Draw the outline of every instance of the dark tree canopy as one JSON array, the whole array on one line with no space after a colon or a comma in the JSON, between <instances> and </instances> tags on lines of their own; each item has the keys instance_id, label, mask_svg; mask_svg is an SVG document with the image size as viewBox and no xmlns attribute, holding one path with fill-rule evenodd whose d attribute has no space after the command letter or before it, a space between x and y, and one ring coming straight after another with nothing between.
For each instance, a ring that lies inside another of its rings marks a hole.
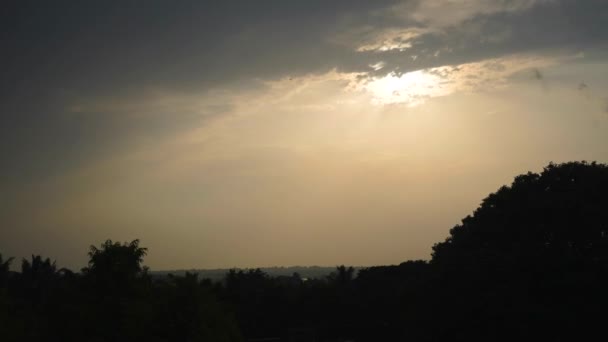
<instances>
[{"instance_id":1,"label":"dark tree canopy","mask_svg":"<svg viewBox=\"0 0 608 342\"><path fill-rule=\"evenodd\" d=\"M56 262L51 262L50 258L43 259L40 255L31 255L31 261L26 260L28 259L23 259L21 269L22 275L28 275L30 274L35 275L39 274L44 276L45 275L52 275L57 271L56 266Z\"/></svg>"},{"instance_id":2,"label":"dark tree canopy","mask_svg":"<svg viewBox=\"0 0 608 342\"><path fill-rule=\"evenodd\" d=\"M570 162L562 164L549 164L540 174L530 173L517 176L510 186L504 186L484 199L480 207L451 230L449 238L433 247L434 289L435 306L442 308L432 317L443 324L435 332L437 339L510 341L524 339L551 340L585 340L601 332L602 320L608 300L605 289L608 284L608 165L582 162Z\"/></svg>"},{"instance_id":3,"label":"dark tree canopy","mask_svg":"<svg viewBox=\"0 0 608 342\"><path fill-rule=\"evenodd\" d=\"M133 240L132 242L122 244L118 242L112 242L112 240L107 240L98 248L92 245L88 254L90 258L89 263L87 268L83 269L84 272L102 277L110 275L117 278L122 278L126 279L133 278L146 270L142 265L143 259L147 252L147 248L139 247L139 240Z\"/></svg>"},{"instance_id":4,"label":"dark tree canopy","mask_svg":"<svg viewBox=\"0 0 608 342\"><path fill-rule=\"evenodd\" d=\"M450 231L450 235L444 242L436 244L433 248L433 262L441 264L459 264L509 262L542 260L583 259L593 262L608 262L608 166L603 164L580 162L570 162L562 164L550 164L539 174L530 172L516 177L511 186L504 186L483 200L481 206Z\"/></svg>"},{"instance_id":5,"label":"dark tree canopy","mask_svg":"<svg viewBox=\"0 0 608 342\"><path fill-rule=\"evenodd\" d=\"M0 286L4 285L6 282L8 277L10 266L13 260L13 258L9 258L5 260L3 258L2 254L0 254Z\"/></svg>"},{"instance_id":6,"label":"dark tree canopy","mask_svg":"<svg viewBox=\"0 0 608 342\"><path fill-rule=\"evenodd\" d=\"M298 275L271 276L259 269L230 270L220 283L189 273L182 276L150 274L142 262L148 250L140 246L138 240L122 243L107 240L99 247L91 246L88 265L80 274L57 268L52 259L35 256L22 262L21 273L9 270L11 260L0 255L0 341L40 341L49 339L67 341L354 341L362 342L391 341L518 341L522 340L565 341L591 340L603 335L608 297L608 166L596 163L572 162L561 164L550 164L540 173L528 173L516 177L511 185L502 187L482 201L482 205L451 230L448 238L434 246L432 261L407 261L398 265L361 268L338 266L333 273L317 278L303 278Z\"/></svg>"}]
</instances>

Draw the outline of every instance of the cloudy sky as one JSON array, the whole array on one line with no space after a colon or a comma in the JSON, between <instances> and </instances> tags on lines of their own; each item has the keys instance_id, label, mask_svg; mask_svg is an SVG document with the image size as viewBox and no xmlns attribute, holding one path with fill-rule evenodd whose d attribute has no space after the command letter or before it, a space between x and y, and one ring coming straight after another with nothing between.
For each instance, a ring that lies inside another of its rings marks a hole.
<instances>
[{"instance_id":1,"label":"cloudy sky","mask_svg":"<svg viewBox=\"0 0 608 342\"><path fill-rule=\"evenodd\" d=\"M139 238L150 251L146 261L154 269L236 267L287 265L374 265L429 258L432 245L448 236L448 230L473 211L484 197L526 171L539 171L551 161L592 160L608 163L608 1L590 0L220 1L8 1L0 12L0 162L0 253L21 258L33 253L57 259L59 265L77 269L85 265L88 246L109 239L124 241Z\"/></svg>"}]
</instances>

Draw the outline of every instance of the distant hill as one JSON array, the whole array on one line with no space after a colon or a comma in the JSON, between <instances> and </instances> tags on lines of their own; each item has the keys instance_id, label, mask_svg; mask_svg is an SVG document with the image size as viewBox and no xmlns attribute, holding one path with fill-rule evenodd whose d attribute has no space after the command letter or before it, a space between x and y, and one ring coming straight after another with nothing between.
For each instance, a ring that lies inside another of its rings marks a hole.
<instances>
[{"instance_id":1,"label":"distant hill","mask_svg":"<svg viewBox=\"0 0 608 342\"><path fill-rule=\"evenodd\" d=\"M295 273L299 274L301 278L314 279L324 278L336 270L336 267L308 266L291 266L287 267L260 267L260 269L271 277L286 276L291 276ZM153 271L149 272L154 276L165 276L169 274L172 274L176 276L183 276L186 272L198 274L200 279L210 279L214 281L219 281L223 279L230 269L182 269L178 270L158 271ZM250 268L233 268L237 270L247 270ZM354 267L356 271L364 267Z\"/></svg>"}]
</instances>

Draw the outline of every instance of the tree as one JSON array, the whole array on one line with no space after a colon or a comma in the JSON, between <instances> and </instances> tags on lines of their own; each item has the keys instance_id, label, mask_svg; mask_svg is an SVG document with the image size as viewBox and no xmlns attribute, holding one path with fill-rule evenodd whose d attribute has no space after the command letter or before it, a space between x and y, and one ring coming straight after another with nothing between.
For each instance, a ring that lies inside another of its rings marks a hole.
<instances>
[{"instance_id":1,"label":"tree","mask_svg":"<svg viewBox=\"0 0 608 342\"><path fill-rule=\"evenodd\" d=\"M608 284L608 165L582 162L570 162L562 164L550 164L539 174L530 172L516 177L510 186L504 186L484 199L480 207L451 230L449 238L433 247L432 264L439 276L436 288L440 289L436 306L441 307L436 316L442 323L443 332L458 331L462 333L462 338L492 340L504 339L511 340L535 336L544 340L583 339L580 334L598 332L599 326L593 322L603 316L603 309L608 303L605 288ZM438 330L439 339L447 338Z\"/></svg>"},{"instance_id":2,"label":"tree","mask_svg":"<svg viewBox=\"0 0 608 342\"><path fill-rule=\"evenodd\" d=\"M129 243L112 242L112 240L107 240L98 248L92 245L88 254L90 259L87 267L83 269L83 273L95 278L98 282L108 282L123 285L133 280L147 271L147 267L142 266L144 256L147 254L147 248L139 247L139 240L135 239Z\"/></svg>"},{"instance_id":3,"label":"tree","mask_svg":"<svg viewBox=\"0 0 608 342\"><path fill-rule=\"evenodd\" d=\"M88 267L83 269L85 291L88 297L88 302L86 314L86 321L91 323L87 330L92 336L99 337L105 340L137 340L142 337L131 333L141 334L143 327L150 323L150 314L148 309L151 284L147 272L147 268L142 265L147 249L139 246L139 240L122 243L106 240L100 247L90 246Z\"/></svg>"},{"instance_id":4,"label":"tree","mask_svg":"<svg viewBox=\"0 0 608 342\"><path fill-rule=\"evenodd\" d=\"M21 286L25 296L29 297L29 299L34 306L44 305L52 297L52 293L56 286L59 276L55 261L51 262L50 258L43 259L40 255L31 255L31 262L24 258L22 260L20 280L21 280Z\"/></svg>"},{"instance_id":5,"label":"tree","mask_svg":"<svg viewBox=\"0 0 608 342\"><path fill-rule=\"evenodd\" d=\"M585 259L590 262L608 262L608 185L608 165L582 162L571 162L562 164L549 164L541 174L529 173L517 176L511 186L504 186L486 198L472 216L467 217L450 231L450 235L444 242L436 244L433 248L433 262L440 263L518 262L551 258Z\"/></svg>"},{"instance_id":6,"label":"tree","mask_svg":"<svg viewBox=\"0 0 608 342\"><path fill-rule=\"evenodd\" d=\"M9 322L11 318L8 313L10 305L7 290L8 280L10 269L10 265L13 259L14 258L9 258L4 261L2 254L0 254L0 338L8 339L10 330L12 326L11 322Z\"/></svg>"},{"instance_id":7,"label":"tree","mask_svg":"<svg viewBox=\"0 0 608 342\"><path fill-rule=\"evenodd\" d=\"M22 279L32 282L48 281L55 276L57 272L56 263L55 261L51 262L50 258L43 259L40 255L31 255L31 262L26 259L22 259L21 271L21 275Z\"/></svg>"},{"instance_id":8,"label":"tree","mask_svg":"<svg viewBox=\"0 0 608 342\"><path fill-rule=\"evenodd\" d=\"M9 258L5 260L4 260L2 255L0 252L0 287L5 286L8 279L8 277L10 269L10 265L12 262L14 258Z\"/></svg>"},{"instance_id":9,"label":"tree","mask_svg":"<svg viewBox=\"0 0 608 342\"><path fill-rule=\"evenodd\" d=\"M342 287L348 286L351 284L354 277L355 270L352 266L348 267L344 266L345 265L341 265L336 267L336 271L331 273L328 277L328 279L330 282Z\"/></svg>"},{"instance_id":10,"label":"tree","mask_svg":"<svg viewBox=\"0 0 608 342\"><path fill-rule=\"evenodd\" d=\"M154 335L164 340L175 341L223 341L228 342L241 340L236 324L231 316L220 303L207 282L198 280L198 274L187 273L182 277L177 277L170 274L167 278L156 283L154 300L158 311L157 322L152 329Z\"/></svg>"}]
</instances>

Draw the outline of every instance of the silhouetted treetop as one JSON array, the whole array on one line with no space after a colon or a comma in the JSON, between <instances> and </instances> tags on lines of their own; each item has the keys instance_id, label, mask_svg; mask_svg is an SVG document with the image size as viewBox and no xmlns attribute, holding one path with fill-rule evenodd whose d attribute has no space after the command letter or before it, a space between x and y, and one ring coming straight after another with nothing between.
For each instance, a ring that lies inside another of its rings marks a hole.
<instances>
[{"instance_id":1,"label":"silhouetted treetop","mask_svg":"<svg viewBox=\"0 0 608 342\"><path fill-rule=\"evenodd\" d=\"M6 283L8 276L10 268L10 264L12 263L13 259L12 257L5 260L0 252L0 286L2 286Z\"/></svg>"},{"instance_id":2,"label":"silhouetted treetop","mask_svg":"<svg viewBox=\"0 0 608 342\"><path fill-rule=\"evenodd\" d=\"M4 260L2 255L0 252L0 272L5 273L3 272L8 272L10 265L14 259L12 257L5 260Z\"/></svg>"},{"instance_id":3,"label":"silhouetted treetop","mask_svg":"<svg viewBox=\"0 0 608 342\"><path fill-rule=\"evenodd\" d=\"M56 279L59 275L57 271L56 263L49 258L44 259L39 255L31 255L31 262L26 259L22 259L21 272L21 276L24 286L34 288L47 286Z\"/></svg>"},{"instance_id":4,"label":"silhouetted treetop","mask_svg":"<svg viewBox=\"0 0 608 342\"><path fill-rule=\"evenodd\" d=\"M22 274L38 273L39 274L54 274L56 271L56 262L51 262L50 258L43 259L40 255L31 255L31 262L26 259L23 259L21 269Z\"/></svg>"},{"instance_id":5,"label":"silhouetted treetop","mask_svg":"<svg viewBox=\"0 0 608 342\"><path fill-rule=\"evenodd\" d=\"M583 259L595 262L608 261L608 165L583 162L556 164L550 163L540 174L530 172L516 177L510 186L504 186L483 200L482 204L472 215L463 219L461 223L450 230L450 236L443 242L436 244L433 248L433 262L442 264L477 263L486 263L528 260L536 258L559 260L565 258L570 260Z\"/></svg>"},{"instance_id":6,"label":"silhouetted treetop","mask_svg":"<svg viewBox=\"0 0 608 342\"><path fill-rule=\"evenodd\" d=\"M118 242L112 242L112 240L107 240L98 248L94 246L90 246L88 267L84 268L83 272L100 278L111 277L118 279L128 279L133 278L147 270L142 264L143 259L147 252L147 249L139 246L139 240L134 240L131 242L122 244Z\"/></svg>"},{"instance_id":7,"label":"silhouetted treetop","mask_svg":"<svg viewBox=\"0 0 608 342\"><path fill-rule=\"evenodd\" d=\"M338 284L339 285L344 286L352 282L355 275L355 271L353 267L348 267L341 265L336 267L336 271L331 273L328 277L328 280L332 283Z\"/></svg>"}]
</instances>

